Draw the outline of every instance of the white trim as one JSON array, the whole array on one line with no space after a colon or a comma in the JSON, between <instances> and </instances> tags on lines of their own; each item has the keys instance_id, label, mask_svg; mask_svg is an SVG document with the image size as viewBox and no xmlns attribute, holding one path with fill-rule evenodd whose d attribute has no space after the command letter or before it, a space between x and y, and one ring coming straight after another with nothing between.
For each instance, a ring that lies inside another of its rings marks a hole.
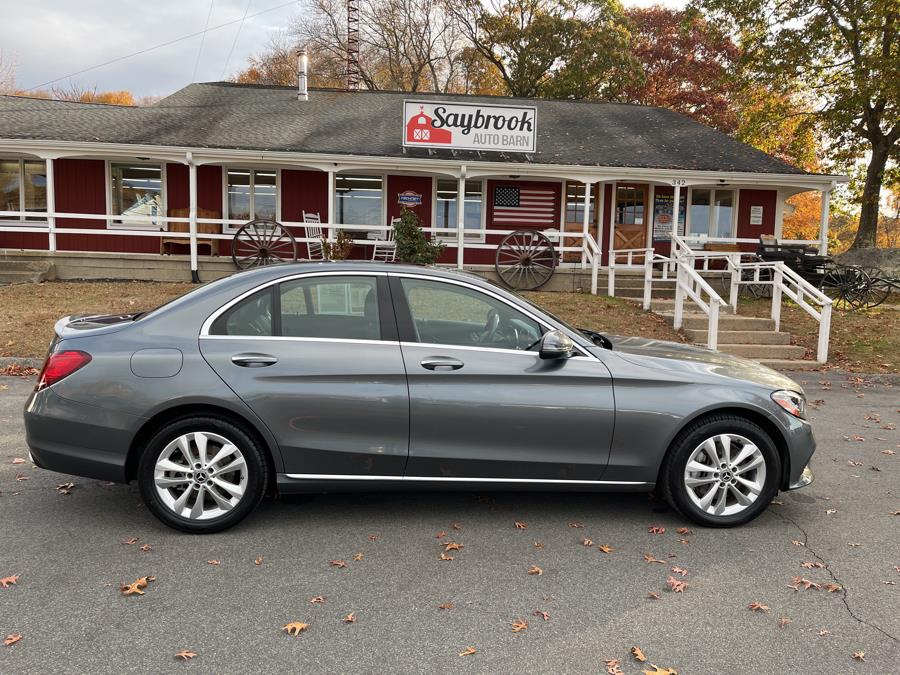
<instances>
[{"instance_id":1,"label":"white trim","mask_svg":"<svg viewBox=\"0 0 900 675\"><path fill-rule=\"evenodd\" d=\"M480 208L480 230L462 227L466 244L482 244L486 242L485 193L485 178L478 177L469 179L463 178L464 184L470 182L480 184L481 197ZM465 186L462 197L462 209L460 214L459 178L450 178L442 176L433 176L432 215L431 224L432 228L437 228L437 186L440 181L456 182L455 190L457 194L457 222L453 225L457 228L461 217L464 225L465 219ZM438 240L455 245L457 244L457 234L445 234L434 234Z\"/></svg>"},{"instance_id":2,"label":"white trim","mask_svg":"<svg viewBox=\"0 0 900 675\"><path fill-rule=\"evenodd\" d=\"M691 238L720 239L737 238L738 214L738 203L740 187L732 185L728 186L704 185L699 184L689 187L686 211L685 238ZM709 194L709 216L707 220L707 234L691 232L691 222L690 213L695 189L707 190ZM715 194L717 191L722 192L728 191L732 193L732 197L730 233L725 237L714 236L709 233L710 227L718 224L718 206L716 206Z\"/></svg>"},{"instance_id":3,"label":"white trim","mask_svg":"<svg viewBox=\"0 0 900 675\"><path fill-rule=\"evenodd\" d=\"M281 175L282 167L261 166L255 166L251 163L247 165L221 165L222 187L222 208L223 220L230 220L231 216L229 207L228 174L230 170L239 171L247 170L250 174L248 187L249 193L249 216L251 221L256 218L255 195L256 171L264 171L268 172L274 169L275 177L275 220L279 222L282 220L281 207L282 196L281 181ZM222 223L222 234L236 233L241 226Z\"/></svg>"},{"instance_id":4,"label":"white trim","mask_svg":"<svg viewBox=\"0 0 900 675\"><path fill-rule=\"evenodd\" d=\"M288 478L298 480L329 480L425 482L498 483L545 484L594 485L610 485L633 486L650 485L651 483L639 481L617 481L562 479L508 478L475 477L404 476L398 475L392 476L357 474L323 474L287 473L282 475Z\"/></svg>"},{"instance_id":5,"label":"white trim","mask_svg":"<svg viewBox=\"0 0 900 675\"><path fill-rule=\"evenodd\" d=\"M106 215L106 227L110 230L148 231L152 232L167 231L169 227L165 221L156 225L149 222L124 222L129 217L113 213L112 165L158 167L160 171L161 212L160 216L164 218L168 216L167 197L167 170L165 161L156 161L136 160L132 161L125 159L118 160L104 159Z\"/></svg>"}]
</instances>

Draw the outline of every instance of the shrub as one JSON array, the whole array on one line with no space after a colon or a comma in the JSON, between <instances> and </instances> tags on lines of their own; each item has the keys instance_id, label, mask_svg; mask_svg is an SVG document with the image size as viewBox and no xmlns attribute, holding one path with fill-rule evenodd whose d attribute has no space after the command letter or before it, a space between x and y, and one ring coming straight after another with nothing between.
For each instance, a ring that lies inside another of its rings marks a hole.
<instances>
[{"instance_id":1,"label":"shrub","mask_svg":"<svg viewBox=\"0 0 900 675\"><path fill-rule=\"evenodd\" d=\"M445 247L443 243L431 241L426 238L425 234L420 228L420 220L418 216L413 210L404 208L401 214L399 222L394 224L394 237L396 244L396 252L397 260L401 262L426 265L435 263L439 258Z\"/></svg>"},{"instance_id":2,"label":"shrub","mask_svg":"<svg viewBox=\"0 0 900 675\"><path fill-rule=\"evenodd\" d=\"M347 260L353 247L352 238L350 234L343 230L337 230L335 242L329 242L326 238L322 238L323 251L326 258L330 260Z\"/></svg>"}]
</instances>

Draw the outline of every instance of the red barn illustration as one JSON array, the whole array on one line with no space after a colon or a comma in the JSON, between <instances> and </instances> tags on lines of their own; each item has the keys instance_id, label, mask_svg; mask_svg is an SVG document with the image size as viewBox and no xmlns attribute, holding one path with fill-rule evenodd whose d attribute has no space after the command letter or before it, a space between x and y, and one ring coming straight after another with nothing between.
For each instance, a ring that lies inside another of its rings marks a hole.
<instances>
[{"instance_id":1,"label":"red barn illustration","mask_svg":"<svg viewBox=\"0 0 900 675\"><path fill-rule=\"evenodd\" d=\"M412 116L408 121L406 127L406 141L409 143L434 143L447 144L451 143L452 133L449 129L434 128L432 124L432 118L424 113L424 106L420 106L420 112Z\"/></svg>"}]
</instances>

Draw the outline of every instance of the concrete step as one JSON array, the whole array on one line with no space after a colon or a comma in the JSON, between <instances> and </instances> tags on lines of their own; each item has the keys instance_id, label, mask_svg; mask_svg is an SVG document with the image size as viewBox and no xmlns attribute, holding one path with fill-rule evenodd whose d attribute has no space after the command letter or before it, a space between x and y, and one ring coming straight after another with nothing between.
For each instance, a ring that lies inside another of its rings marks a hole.
<instances>
[{"instance_id":1,"label":"concrete step","mask_svg":"<svg viewBox=\"0 0 900 675\"><path fill-rule=\"evenodd\" d=\"M769 345L789 345L791 340L790 333L762 330L720 330L718 332L718 343L737 345L742 344ZM685 336L693 342L700 344L706 344L708 333L706 329L686 329L684 331Z\"/></svg>"},{"instance_id":2,"label":"concrete step","mask_svg":"<svg viewBox=\"0 0 900 675\"><path fill-rule=\"evenodd\" d=\"M756 359L759 363L775 370L784 371L809 370L818 369L823 365L815 361L809 360L783 359Z\"/></svg>"},{"instance_id":3,"label":"concrete step","mask_svg":"<svg viewBox=\"0 0 900 675\"><path fill-rule=\"evenodd\" d=\"M617 282L615 290L615 296L621 298L642 300L644 292L643 287L620 287ZM674 299L675 289L673 288L657 287L652 290L652 297L655 299ZM607 290L603 285L599 288L601 292Z\"/></svg>"},{"instance_id":4,"label":"concrete step","mask_svg":"<svg viewBox=\"0 0 900 675\"><path fill-rule=\"evenodd\" d=\"M719 317L719 326L720 336L723 331L775 331L775 322L771 319L759 317L751 317L722 313ZM691 313L683 316L683 329L689 329L706 330L708 326L708 317L704 314ZM672 320L674 314L670 312L660 314Z\"/></svg>"},{"instance_id":5,"label":"concrete step","mask_svg":"<svg viewBox=\"0 0 900 675\"><path fill-rule=\"evenodd\" d=\"M0 259L0 284L25 283L37 283L56 278L54 265L46 261L40 261Z\"/></svg>"},{"instance_id":6,"label":"concrete step","mask_svg":"<svg viewBox=\"0 0 900 675\"><path fill-rule=\"evenodd\" d=\"M797 345L748 344L724 344L720 341L716 350L726 353L752 359L803 359L806 351L804 347Z\"/></svg>"}]
</instances>

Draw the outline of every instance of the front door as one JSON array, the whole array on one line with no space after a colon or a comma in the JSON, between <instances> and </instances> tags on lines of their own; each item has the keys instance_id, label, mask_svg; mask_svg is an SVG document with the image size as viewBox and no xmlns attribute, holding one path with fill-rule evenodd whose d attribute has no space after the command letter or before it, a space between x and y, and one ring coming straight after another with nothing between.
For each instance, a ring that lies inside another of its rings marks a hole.
<instances>
[{"instance_id":1,"label":"front door","mask_svg":"<svg viewBox=\"0 0 900 675\"><path fill-rule=\"evenodd\" d=\"M281 449L287 474L401 476L408 456L409 403L405 372L385 275L328 273L319 275L303 275L268 286L232 305L211 324L208 335L200 336L201 352L209 364L271 430Z\"/></svg>"},{"instance_id":2,"label":"front door","mask_svg":"<svg viewBox=\"0 0 900 675\"><path fill-rule=\"evenodd\" d=\"M647 242L647 222L649 191L649 186L645 184L626 184L618 183L616 189L613 250L640 249L646 248Z\"/></svg>"},{"instance_id":3,"label":"front door","mask_svg":"<svg viewBox=\"0 0 900 675\"><path fill-rule=\"evenodd\" d=\"M614 422L614 406L611 376L603 363L590 356L577 356L567 360L541 360L536 347L546 326L496 295L463 283L409 276L392 276L391 284L410 392L410 455L405 477L447 482L494 478L553 483L599 480L607 464Z\"/></svg>"}]
</instances>

